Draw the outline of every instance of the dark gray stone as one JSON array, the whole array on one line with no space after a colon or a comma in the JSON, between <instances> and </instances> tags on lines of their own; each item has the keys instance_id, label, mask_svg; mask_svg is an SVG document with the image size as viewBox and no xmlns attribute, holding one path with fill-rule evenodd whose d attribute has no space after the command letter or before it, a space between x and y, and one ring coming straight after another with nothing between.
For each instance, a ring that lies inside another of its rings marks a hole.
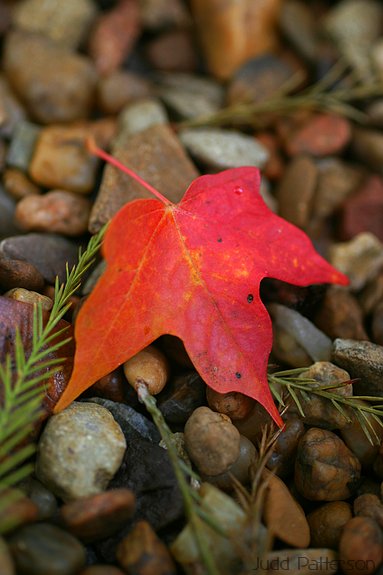
<instances>
[{"instance_id":1,"label":"dark gray stone","mask_svg":"<svg viewBox=\"0 0 383 575\"><path fill-rule=\"evenodd\" d=\"M332 355L332 361L336 364L349 372L352 378L358 378L354 385L355 395L370 395L383 397L383 347L368 341L362 341L338 338L334 341Z\"/></svg>"},{"instance_id":2,"label":"dark gray stone","mask_svg":"<svg viewBox=\"0 0 383 575\"><path fill-rule=\"evenodd\" d=\"M16 125L6 159L7 165L21 170L27 172L34 150L36 142L41 130L40 127L30 122L22 121Z\"/></svg>"}]
</instances>

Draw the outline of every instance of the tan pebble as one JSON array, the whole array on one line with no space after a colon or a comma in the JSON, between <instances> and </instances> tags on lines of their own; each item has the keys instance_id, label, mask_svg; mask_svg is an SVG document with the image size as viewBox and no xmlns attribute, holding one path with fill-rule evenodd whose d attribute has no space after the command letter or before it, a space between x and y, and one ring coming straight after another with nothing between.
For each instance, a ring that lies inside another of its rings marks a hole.
<instances>
[{"instance_id":1,"label":"tan pebble","mask_svg":"<svg viewBox=\"0 0 383 575\"><path fill-rule=\"evenodd\" d=\"M230 465L234 463L239 456L240 448L240 434L226 415L217 413L207 407L203 406L195 410L186 423L184 431L185 435L185 444L189 457L198 468L200 472L206 475L218 475L226 471Z\"/></svg>"},{"instance_id":2,"label":"tan pebble","mask_svg":"<svg viewBox=\"0 0 383 575\"><path fill-rule=\"evenodd\" d=\"M223 490L230 490L233 488L235 479L243 484L250 484L252 466L255 464L257 456L255 446L250 440L243 436L240 436L240 450L237 459L228 467L226 471L218 475L212 476L204 475L202 480L207 481Z\"/></svg>"},{"instance_id":3,"label":"tan pebble","mask_svg":"<svg viewBox=\"0 0 383 575\"><path fill-rule=\"evenodd\" d=\"M310 529L303 510L296 500L293 497L284 482L279 478L266 470L264 478L267 483L266 495L264 505L264 519L269 532L291 546L299 548L304 548L308 546L310 542Z\"/></svg>"},{"instance_id":4,"label":"tan pebble","mask_svg":"<svg viewBox=\"0 0 383 575\"><path fill-rule=\"evenodd\" d=\"M90 200L74 193L62 190L54 190L42 195L35 195L26 197L20 201L17 205L15 213L15 218L20 227L27 231L37 231L59 233L68 236L79 236L85 233L87 229L91 206Z\"/></svg>"},{"instance_id":5,"label":"tan pebble","mask_svg":"<svg viewBox=\"0 0 383 575\"><path fill-rule=\"evenodd\" d=\"M349 503L342 501L335 501L324 504L310 513L307 518L310 527L311 537L311 545L314 547L327 547L333 549L337 549L339 544L340 537L344 526L352 517L352 509Z\"/></svg>"},{"instance_id":6,"label":"tan pebble","mask_svg":"<svg viewBox=\"0 0 383 575\"><path fill-rule=\"evenodd\" d=\"M7 193L17 200L21 200L23 198L27 196L39 194L41 191L39 187L35 184L21 171L15 168L9 168L4 171L3 178L4 187Z\"/></svg>"},{"instance_id":7,"label":"tan pebble","mask_svg":"<svg viewBox=\"0 0 383 575\"><path fill-rule=\"evenodd\" d=\"M34 291L28 290L24 288L14 288L7 291L3 296L19 301L32 304L37 303L41 304L42 309L49 311L53 306L53 302L51 298Z\"/></svg>"},{"instance_id":8,"label":"tan pebble","mask_svg":"<svg viewBox=\"0 0 383 575\"><path fill-rule=\"evenodd\" d=\"M124 570L130 573L140 575L175 575L177 570L173 560L167 548L157 536L150 524L145 521L138 521L126 537L120 541L117 550L117 560Z\"/></svg>"},{"instance_id":9,"label":"tan pebble","mask_svg":"<svg viewBox=\"0 0 383 575\"><path fill-rule=\"evenodd\" d=\"M373 519L366 517L354 517L348 521L343 530L340 541L339 548L339 557L343 572L347 574L366 575L375 572L383 560L383 536L382 531L378 524Z\"/></svg>"},{"instance_id":10,"label":"tan pebble","mask_svg":"<svg viewBox=\"0 0 383 575\"><path fill-rule=\"evenodd\" d=\"M239 392L219 393L211 388L207 387L206 392L207 401L210 408L215 411L226 414L232 420L239 420L243 419L249 415L254 405L255 401L251 398Z\"/></svg>"},{"instance_id":11,"label":"tan pebble","mask_svg":"<svg viewBox=\"0 0 383 575\"><path fill-rule=\"evenodd\" d=\"M146 383L150 394L155 395L159 393L163 389L167 382L170 374L168 361L161 351L151 345L149 345L123 364L123 369L126 377L130 385L136 389L138 383Z\"/></svg>"}]
</instances>

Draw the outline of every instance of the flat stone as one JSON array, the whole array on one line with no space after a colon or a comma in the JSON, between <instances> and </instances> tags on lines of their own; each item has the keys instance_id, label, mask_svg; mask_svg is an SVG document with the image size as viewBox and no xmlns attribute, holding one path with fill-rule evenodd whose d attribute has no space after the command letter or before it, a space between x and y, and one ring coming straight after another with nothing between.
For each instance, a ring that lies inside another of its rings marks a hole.
<instances>
[{"instance_id":1,"label":"flat stone","mask_svg":"<svg viewBox=\"0 0 383 575\"><path fill-rule=\"evenodd\" d=\"M30 233L24 235L8 237L0 242L0 258L6 258L9 260L20 260L33 265L48 283L54 284L57 275L59 278L60 282L64 282L66 277L66 263L70 268L78 262L78 246L67 239L55 234ZM19 285L11 287L28 287Z\"/></svg>"},{"instance_id":2,"label":"flat stone","mask_svg":"<svg viewBox=\"0 0 383 575\"><path fill-rule=\"evenodd\" d=\"M273 50L278 45L277 32L277 23L281 4L280 0L272 0L266 3L260 3L249 0L242 0L235 2L228 2L224 0L192 0L191 5L192 14L196 23L207 65L211 73L218 78L223 80L227 79L245 62L250 58Z\"/></svg>"},{"instance_id":3,"label":"flat stone","mask_svg":"<svg viewBox=\"0 0 383 575\"><path fill-rule=\"evenodd\" d=\"M86 557L85 550L78 540L68 533L53 525L46 523L40 523L21 528L10 539L9 544L18 573L25 575L75 575L85 564Z\"/></svg>"},{"instance_id":4,"label":"flat stone","mask_svg":"<svg viewBox=\"0 0 383 575\"><path fill-rule=\"evenodd\" d=\"M3 66L9 82L16 93L25 104L34 119L40 123L68 122L85 118L90 114L97 78L96 72L91 62L85 56L72 53L50 39L38 34L18 31L12 31L6 38L3 55ZM58 75L58 62L61 70Z\"/></svg>"},{"instance_id":5,"label":"flat stone","mask_svg":"<svg viewBox=\"0 0 383 575\"><path fill-rule=\"evenodd\" d=\"M159 84L157 91L158 95L179 119L192 119L201 116L212 114L218 111L223 104L224 98L224 91L222 86L217 82L210 78L189 74L174 73L160 75Z\"/></svg>"},{"instance_id":6,"label":"flat stone","mask_svg":"<svg viewBox=\"0 0 383 575\"><path fill-rule=\"evenodd\" d=\"M315 316L315 325L332 339L339 338L348 339L369 340L363 324L364 319L362 310L356 297L346 288L339 286L329 286Z\"/></svg>"},{"instance_id":7,"label":"flat stone","mask_svg":"<svg viewBox=\"0 0 383 575\"><path fill-rule=\"evenodd\" d=\"M383 246L376 236L368 232L362 232L347 242L335 244L329 249L329 260L334 267L348 276L350 280L350 288L355 291L362 289L367 283L375 278L383 267Z\"/></svg>"},{"instance_id":8,"label":"flat stone","mask_svg":"<svg viewBox=\"0 0 383 575\"><path fill-rule=\"evenodd\" d=\"M117 114L121 112L125 106L134 101L149 97L152 93L152 89L149 81L144 77L129 71L121 70L117 70L109 74L100 78L97 87L97 105L104 114Z\"/></svg>"},{"instance_id":9,"label":"flat stone","mask_svg":"<svg viewBox=\"0 0 383 575\"><path fill-rule=\"evenodd\" d=\"M383 347L379 345L366 341L361 341L346 339L335 339L332 354L332 361L349 372L352 378L358 378L357 387L357 391L358 395L368 395L383 396Z\"/></svg>"},{"instance_id":10,"label":"flat stone","mask_svg":"<svg viewBox=\"0 0 383 575\"><path fill-rule=\"evenodd\" d=\"M342 207L339 233L342 240L347 240L351 239L359 233L364 232L371 232L381 241L383 241L383 181L382 177L375 175L371 175L367 180L359 189L356 193L346 200Z\"/></svg>"},{"instance_id":11,"label":"flat stone","mask_svg":"<svg viewBox=\"0 0 383 575\"><path fill-rule=\"evenodd\" d=\"M21 121L15 126L7 155L6 162L8 166L19 169L24 172L27 172L41 128L35 124L27 121Z\"/></svg>"},{"instance_id":12,"label":"flat stone","mask_svg":"<svg viewBox=\"0 0 383 575\"><path fill-rule=\"evenodd\" d=\"M312 546L321 548L325 547L333 549L337 549L343 528L352 516L352 509L350 503L343 501L334 501L322 505L308 514L307 518L310 528L311 538L310 542Z\"/></svg>"},{"instance_id":13,"label":"flat stone","mask_svg":"<svg viewBox=\"0 0 383 575\"><path fill-rule=\"evenodd\" d=\"M280 216L301 228L305 228L308 224L312 208L312 205L317 183L318 175L318 171L315 163L309 156L299 155L294 158L288 165L279 183L277 190L277 195L279 211Z\"/></svg>"},{"instance_id":14,"label":"flat stone","mask_svg":"<svg viewBox=\"0 0 383 575\"><path fill-rule=\"evenodd\" d=\"M182 143L196 160L202 163L210 169L221 170L243 166L255 166L260 168L264 166L268 159L268 150L253 137L243 134L239 132L215 128L191 128L180 130L179 136Z\"/></svg>"},{"instance_id":15,"label":"flat stone","mask_svg":"<svg viewBox=\"0 0 383 575\"><path fill-rule=\"evenodd\" d=\"M312 427L306 433L300 440L295 463L295 484L299 493L307 499L315 501L330 501L347 499L356 491L360 478L361 466L358 460L339 437L330 431Z\"/></svg>"},{"instance_id":16,"label":"flat stone","mask_svg":"<svg viewBox=\"0 0 383 575\"><path fill-rule=\"evenodd\" d=\"M184 151L178 140L168 125L158 124L132 135L128 134L123 138L119 135L118 142L118 149L113 149L114 156L121 162L127 165L149 183L165 195L170 200L175 203L179 202L191 182L197 177L198 173ZM106 166L98 195L91 213L89 229L94 234L125 204L134 199L152 197L151 193L133 179L111 166Z\"/></svg>"},{"instance_id":17,"label":"flat stone","mask_svg":"<svg viewBox=\"0 0 383 575\"><path fill-rule=\"evenodd\" d=\"M95 3L91 0L24 0L15 7L13 14L13 22L18 28L32 32L37 32L52 39L67 48L75 50L78 48L88 32L91 24L95 17L97 11Z\"/></svg>"},{"instance_id":18,"label":"flat stone","mask_svg":"<svg viewBox=\"0 0 383 575\"><path fill-rule=\"evenodd\" d=\"M120 427L108 410L96 404L73 402L68 408L50 418L39 441L36 465L36 474L42 483L46 485L57 495L66 501L97 494L103 491L119 468L126 449L126 442ZM70 460L65 454L70 453Z\"/></svg>"},{"instance_id":19,"label":"flat stone","mask_svg":"<svg viewBox=\"0 0 383 575\"><path fill-rule=\"evenodd\" d=\"M127 489L114 489L102 493L72 501L63 505L60 509L59 519L68 531L83 541L88 542L100 540L110 536L123 527L133 514L135 505L135 497L131 490Z\"/></svg>"}]
</instances>

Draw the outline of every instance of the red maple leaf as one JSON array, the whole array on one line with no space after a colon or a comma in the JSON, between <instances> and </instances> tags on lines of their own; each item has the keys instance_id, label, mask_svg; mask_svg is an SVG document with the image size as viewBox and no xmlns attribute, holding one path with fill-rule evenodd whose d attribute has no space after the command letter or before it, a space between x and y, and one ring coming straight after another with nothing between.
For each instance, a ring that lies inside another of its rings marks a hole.
<instances>
[{"instance_id":1,"label":"red maple leaf","mask_svg":"<svg viewBox=\"0 0 383 575\"><path fill-rule=\"evenodd\" d=\"M181 202L175 205L152 189L159 199L140 199L127 204L113 217L106 233L103 249L107 264L106 271L81 309L75 325L76 351L74 369L69 383L56 407L56 411L61 410L97 380L113 370L163 334L171 334L180 337L195 367L208 386L221 393L238 391L259 401L279 425L281 420L269 389L267 378L267 363L272 344L272 323L259 295L260 281L267 276L300 286L316 283L348 283L348 279L316 253L308 237L300 230L271 212L259 194L260 174L256 167L242 167L200 177L191 184Z\"/></svg>"}]
</instances>

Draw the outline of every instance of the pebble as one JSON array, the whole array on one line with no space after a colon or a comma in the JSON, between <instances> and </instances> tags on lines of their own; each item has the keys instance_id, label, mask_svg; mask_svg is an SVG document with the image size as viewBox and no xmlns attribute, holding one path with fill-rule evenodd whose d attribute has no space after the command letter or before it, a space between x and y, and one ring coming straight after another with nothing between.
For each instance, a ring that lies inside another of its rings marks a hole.
<instances>
[{"instance_id":1,"label":"pebble","mask_svg":"<svg viewBox=\"0 0 383 575\"><path fill-rule=\"evenodd\" d=\"M282 5L279 21L279 24L284 35L302 57L310 61L317 59L319 38L318 33L317 24L314 13L306 3L299 0L286 0Z\"/></svg>"},{"instance_id":2,"label":"pebble","mask_svg":"<svg viewBox=\"0 0 383 575\"><path fill-rule=\"evenodd\" d=\"M370 315L383 299L383 269L375 278L368 283L358 296L359 301L364 313Z\"/></svg>"},{"instance_id":3,"label":"pebble","mask_svg":"<svg viewBox=\"0 0 383 575\"><path fill-rule=\"evenodd\" d=\"M257 459L256 450L253 443L247 438L241 435L240 440L239 453L237 459L232 464L228 466L226 470L219 474L215 475L202 475L203 481L207 481L223 490L232 491L236 484L235 480L244 485L248 485L251 481L251 474Z\"/></svg>"},{"instance_id":4,"label":"pebble","mask_svg":"<svg viewBox=\"0 0 383 575\"><path fill-rule=\"evenodd\" d=\"M154 30L165 28L187 26L191 21L187 9L182 0L140 0L139 4L140 8L140 13L142 24L145 29Z\"/></svg>"},{"instance_id":5,"label":"pebble","mask_svg":"<svg viewBox=\"0 0 383 575\"><path fill-rule=\"evenodd\" d=\"M272 536L276 537L288 545L293 547L300 548L308 547L310 540L310 529L303 510L291 494L288 488L282 480L278 477L267 471L264 478L267 484L263 510L264 521L269 532Z\"/></svg>"},{"instance_id":6,"label":"pebble","mask_svg":"<svg viewBox=\"0 0 383 575\"><path fill-rule=\"evenodd\" d=\"M382 377L383 369L383 347L367 341L361 341L342 339L336 339L333 346L332 359L335 363L349 372L352 378L358 378L357 391L358 395L374 395L381 396L383 393L383 381Z\"/></svg>"},{"instance_id":7,"label":"pebble","mask_svg":"<svg viewBox=\"0 0 383 575\"><path fill-rule=\"evenodd\" d=\"M98 71L101 75L107 74L119 68L130 53L141 31L139 8L137 0L122 0L105 12L101 13L92 31L88 41L88 51L95 64Z\"/></svg>"},{"instance_id":8,"label":"pebble","mask_svg":"<svg viewBox=\"0 0 383 575\"><path fill-rule=\"evenodd\" d=\"M246 102L262 102L272 97L290 80L295 71L289 61L271 53L265 53L247 61L234 74L228 86L227 93L227 103L231 105Z\"/></svg>"},{"instance_id":9,"label":"pebble","mask_svg":"<svg viewBox=\"0 0 383 575\"><path fill-rule=\"evenodd\" d=\"M128 388L121 369L117 368L97 381L85 392L88 398L94 396L117 402L125 403L127 396L126 392Z\"/></svg>"},{"instance_id":10,"label":"pebble","mask_svg":"<svg viewBox=\"0 0 383 575\"><path fill-rule=\"evenodd\" d=\"M34 150L36 142L41 130L41 128L35 124L25 121L19 121L16 125L12 135L7 155L6 162L9 167L18 169L24 172L28 171L29 166Z\"/></svg>"},{"instance_id":11,"label":"pebble","mask_svg":"<svg viewBox=\"0 0 383 575\"><path fill-rule=\"evenodd\" d=\"M18 3L13 13L13 22L16 27L27 31L39 33L52 39L64 47L72 50L76 50L84 39L96 14L96 7L92 0L25 0L22 2Z\"/></svg>"},{"instance_id":12,"label":"pebble","mask_svg":"<svg viewBox=\"0 0 383 575\"><path fill-rule=\"evenodd\" d=\"M307 520L310 527L311 538L310 543L313 547L338 549L340 539L344 526L352 517L352 509L350 503L343 501L332 501L319 507L307 515Z\"/></svg>"},{"instance_id":13,"label":"pebble","mask_svg":"<svg viewBox=\"0 0 383 575\"><path fill-rule=\"evenodd\" d=\"M114 150L118 151L118 148L127 146L129 136L145 130L150 127L159 124L168 124L168 116L165 108L159 100L152 98L146 99L141 99L127 106L119 116L119 131L113 145Z\"/></svg>"},{"instance_id":14,"label":"pebble","mask_svg":"<svg viewBox=\"0 0 383 575\"><path fill-rule=\"evenodd\" d=\"M241 0L237 2L227 2L223 0L192 0L191 5L192 14L197 25L197 29L208 68L213 75L222 80L227 80L245 62L251 57L268 52L272 52L278 43L277 36L277 22L281 5L280 0L271 0L267 2L254 2L250 0Z\"/></svg>"},{"instance_id":15,"label":"pebble","mask_svg":"<svg viewBox=\"0 0 383 575\"><path fill-rule=\"evenodd\" d=\"M227 415L232 420L240 420L248 417L254 406L254 400L251 398L239 392L220 393L207 386L206 388L206 397L208 405L212 410Z\"/></svg>"},{"instance_id":16,"label":"pebble","mask_svg":"<svg viewBox=\"0 0 383 575\"><path fill-rule=\"evenodd\" d=\"M57 527L46 523L39 523L32 525L26 526L18 530L16 534L11 537L9 541L9 546L14 559L17 571L21 575L76 575L80 569L84 566L86 557L85 550L78 540L68 533Z\"/></svg>"},{"instance_id":17,"label":"pebble","mask_svg":"<svg viewBox=\"0 0 383 575\"><path fill-rule=\"evenodd\" d=\"M358 459L365 468L370 469L379 451L379 445L383 438L383 428L373 415L365 412L365 422L367 431L369 436L366 433L357 417L355 417L355 413L351 413L351 422L341 429L341 437L350 450L356 455Z\"/></svg>"},{"instance_id":18,"label":"pebble","mask_svg":"<svg viewBox=\"0 0 383 575\"><path fill-rule=\"evenodd\" d=\"M34 291L28 290L24 288L14 288L10 290L3 294L5 298L6 297L19 301L32 304L36 303L41 305L41 308L48 311L53 307L53 302L51 298Z\"/></svg>"},{"instance_id":19,"label":"pebble","mask_svg":"<svg viewBox=\"0 0 383 575\"><path fill-rule=\"evenodd\" d=\"M155 69L166 72L193 72L197 67L197 57L194 39L189 30L185 29L174 29L176 30L165 31L147 44L145 52L148 60Z\"/></svg>"},{"instance_id":20,"label":"pebble","mask_svg":"<svg viewBox=\"0 0 383 575\"><path fill-rule=\"evenodd\" d=\"M66 530L83 541L88 542L96 541L110 536L123 527L133 514L135 505L135 498L133 492L128 489L117 489L111 490L91 496L78 499L65 504L60 509L59 519Z\"/></svg>"},{"instance_id":21,"label":"pebble","mask_svg":"<svg viewBox=\"0 0 383 575\"><path fill-rule=\"evenodd\" d=\"M269 552L264 559L259 561L259 566L267 568L267 575L311 575L314 570L322 575L333 575L337 572L339 567L338 556L333 550L325 548L317 549L313 548L294 550L286 549Z\"/></svg>"},{"instance_id":22,"label":"pebble","mask_svg":"<svg viewBox=\"0 0 383 575\"><path fill-rule=\"evenodd\" d=\"M26 105L33 118L40 123L69 122L87 117L91 109L97 79L97 75L91 62L85 56L71 53L51 40L41 35L17 31L13 31L7 35L3 55L3 67L12 87ZM60 74L56 69L60 62Z\"/></svg>"},{"instance_id":23,"label":"pebble","mask_svg":"<svg viewBox=\"0 0 383 575\"><path fill-rule=\"evenodd\" d=\"M255 166L260 168L264 166L268 159L268 152L266 148L254 138L237 131L214 128L191 128L180 130L179 136L182 143L196 160L212 170L221 170L243 166Z\"/></svg>"},{"instance_id":24,"label":"pebble","mask_svg":"<svg viewBox=\"0 0 383 575\"><path fill-rule=\"evenodd\" d=\"M157 398L157 405L168 423L174 425L185 425L187 420L197 408L205 404L206 385L197 372L193 371L172 378Z\"/></svg>"},{"instance_id":25,"label":"pebble","mask_svg":"<svg viewBox=\"0 0 383 575\"><path fill-rule=\"evenodd\" d=\"M37 268L28 262L16 259L11 259L1 254L0 251L0 288L4 291L18 287L23 287L32 290L41 290L44 285L44 278Z\"/></svg>"},{"instance_id":26,"label":"pebble","mask_svg":"<svg viewBox=\"0 0 383 575\"><path fill-rule=\"evenodd\" d=\"M85 138L90 135L90 126L76 124L71 126L60 126L54 125L46 127L42 130L36 144L35 150L29 168L29 173L33 181L46 188L64 190L85 194L90 193L94 188L99 160L85 149Z\"/></svg>"},{"instance_id":27,"label":"pebble","mask_svg":"<svg viewBox=\"0 0 383 575\"><path fill-rule=\"evenodd\" d=\"M318 177L318 170L316 164L309 156L303 155L297 155L287 166L277 187L278 211L280 216L297 226L303 229L307 227L309 221L312 204L316 189Z\"/></svg>"},{"instance_id":28,"label":"pebble","mask_svg":"<svg viewBox=\"0 0 383 575\"><path fill-rule=\"evenodd\" d=\"M91 202L86 198L72 192L61 190L52 190L45 194L26 197L18 202L15 213L15 220L22 229L28 232L32 231L43 232L51 232L75 237L86 233L91 207Z\"/></svg>"},{"instance_id":29,"label":"pebble","mask_svg":"<svg viewBox=\"0 0 383 575\"><path fill-rule=\"evenodd\" d=\"M8 237L6 236L22 233L21 229L14 221L14 216L16 208L16 204L15 200L6 193L0 184L0 239Z\"/></svg>"},{"instance_id":30,"label":"pebble","mask_svg":"<svg viewBox=\"0 0 383 575\"><path fill-rule=\"evenodd\" d=\"M272 132L266 131L261 132L257 131L257 140L267 148L269 154L269 158L263 169L264 176L269 180L273 182L278 182L283 176L285 168L285 162L280 150L279 143L276 137ZM274 194L272 197L273 206L266 202L272 211L277 212L277 202Z\"/></svg>"},{"instance_id":31,"label":"pebble","mask_svg":"<svg viewBox=\"0 0 383 575\"><path fill-rule=\"evenodd\" d=\"M279 435L273 447L273 450L267 462L267 467L277 475L282 478L285 478L294 473L294 463L298 442L300 438L305 432L305 428L302 420L290 415L284 423L285 423L283 430Z\"/></svg>"},{"instance_id":32,"label":"pebble","mask_svg":"<svg viewBox=\"0 0 383 575\"><path fill-rule=\"evenodd\" d=\"M170 373L170 365L163 353L153 345L149 345L136 354L123 364L123 370L128 383L137 391L139 383L144 383L151 395L156 395L162 391L168 380Z\"/></svg>"},{"instance_id":33,"label":"pebble","mask_svg":"<svg viewBox=\"0 0 383 575\"><path fill-rule=\"evenodd\" d=\"M180 200L191 182L198 176L198 172L186 154L179 141L169 126L165 124L156 124L132 135L127 132L123 139L119 134L118 148L113 148L113 156L133 170L154 187L166 195L168 199L175 203ZM95 233L126 203L134 199L152 197L151 193L133 179L111 166L106 166L98 195L91 213L89 227L90 233Z\"/></svg>"},{"instance_id":34,"label":"pebble","mask_svg":"<svg viewBox=\"0 0 383 575\"><path fill-rule=\"evenodd\" d=\"M378 524L372 519L368 517L354 517L346 523L343 529L339 545L339 557L344 573L349 574L357 574L368 575L376 571L383 560L383 536L382 531Z\"/></svg>"},{"instance_id":35,"label":"pebble","mask_svg":"<svg viewBox=\"0 0 383 575\"><path fill-rule=\"evenodd\" d=\"M56 497L39 481L30 476L22 486L31 501L37 506L38 512L38 521L47 520L55 516L58 508Z\"/></svg>"},{"instance_id":36,"label":"pebble","mask_svg":"<svg viewBox=\"0 0 383 575\"><path fill-rule=\"evenodd\" d=\"M149 523L145 521L138 521L128 535L122 539L118 546L117 553L117 558L119 563L126 572L138 575L146 575L152 573L158 575L175 575L177 570L173 560L167 548L157 535Z\"/></svg>"},{"instance_id":37,"label":"pebble","mask_svg":"<svg viewBox=\"0 0 383 575\"><path fill-rule=\"evenodd\" d=\"M13 168L9 168L4 171L3 176L3 180L4 188L8 195L18 201L28 196L40 194L41 191L39 187L30 180L21 170Z\"/></svg>"},{"instance_id":38,"label":"pebble","mask_svg":"<svg viewBox=\"0 0 383 575\"><path fill-rule=\"evenodd\" d=\"M190 119L215 113L222 107L224 99L224 91L222 86L217 82L210 78L184 73L174 73L172 74L162 74L159 78L159 85L156 91L158 95L176 116L182 120Z\"/></svg>"},{"instance_id":39,"label":"pebble","mask_svg":"<svg viewBox=\"0 0 383 575\"><path fill-rule=\"evenodd\" d=\"M367 283L375 278L383 266L383 246L376 236L368 232L360 233L350 241L335 244L330 248L329 255L330 262L334 267L348 276L350 280L350 288L355 291L361 290Z\"/></svg>"},{"instance_id":40,"label":"pebble","mask_svg":"<svg viewBox=\"0 0 383 575\"><path fill-rule=\"evenodd\" d=\"M298 492L307 499L315 501L332 501L346 499L351 496L357 487L360 477L361 466L358 460L339 437L330 431L311 427L299 441L295 465L295 484Z\"/></svg>"},{"instance_id":41,"label":"pebble","mask_svg":"<svg viewBox=\"0 0 383 575\"><path fill-rule=\"evenodd\" d=\"M68 264L69 269L78 262L78 247L69 240L58 235L45 233L29 233L24 235L8 237L0 242L0 261L4 258L11 260L21 260L34 266L48 283L54 284L57 275L61 283L66 280L66 264ZM10 286L8 289L12 287L29 287L20 285L18 286Z\"/></svg>"},{"instance_id":42,"label":"pebble","mask_svg":"<svg viewBox=\"0 0 383 575\"><path fill-rule=\"evenodd\" d=\"M344 117L327 114L315 114L300 122L293 128L284 141L284 146L286 151L289 156L294 156L298 154L309 154L315 157L322 157L340 153L348 144L351 138L351 126L349 121Z\"/></svg>"},{"instance_id":43,"label":"pebble","mask_svg":"<svg viewBox=\"0 0 383 575\"><path fill-rule=\"evenodd\" d=\"M238 458L240 449L240 435L227 416L215 412L204 406L201 406L195 410L187 422L184 429L185 439L185 447L190 458L197 467L200 472L206 475L212 476L222 474Z\"/></svg>"},{"instance_id":44,"label":"pebble","mask_svg":"<svg viewBox=\"0 0 383 575\"><path fill-rule=\"evenodd\" d=\"M7 80L5 77L0 77L0 108L1 112L0 131L1 137L8 138L12 138L14 134L18 129L19 125L24 123L26 115L26 113L20 101L16 97L11 89Z\"/></svg>"},{"instance_id":45,"label":"pebble","mask_svg":"<svg viewBox=\"0 0 383 575\"><path fill-rule=\"evenodd\" d=\"M355 499L353 504L355 516L370 517L373 519L383 528L383 503L377 495L367 493L361 495Z\"/></svg>"},{"instance_id":46,"label":"pebble","mask_svg":"<svg viewBox=\"0 0 383 575\"><path fill-rule=\"evenodd\" d=\"M40 481L47 486L58 496L67 501L97 494L104 490L119 468L126 449L126 442L120 427L108 410L96 404L73 402L68 408L50 418L40 438L36 466L36 474ZM69 452L70 458L66 457Z\"/></svg>"},{"instance_id":47,"label":"pebble","mask_svg":"<svg viewBox=\"0 0 383 575\"><path fill-rule=\"evenodd\" d=\"M124 70L116 70L107 75L101 77L97 86L97 104L102 113L107 114L118 114L123 110L125 106L134 101L147 98L151 95L152 90L149 81L144 77L132 72Z\"/></svg>"},{"instance_id":48,"label":"pebble","mask_svg":"<svg viewBox=\"0 0 383 575\"><path fill-rule=\"evenodd\" d=\"M315 316L315 325L332 339L339 338L346 339L367 340L369 339L365 330L363 313L357 298L346 288L338 286L329 286L326 290L325 295Z\"/></svg>"},{"instance_id":49,"label":"pebble","mask_svg":"<svg viewBox=\"0 0 383 575\"><path fill-rule=\"evenodd\" d=\"M371 175L359 189L356 194L347 199L342 208L339 234L342 239L348 241L361 232L372 232L379 240L383 242L383 231L382 227L383 215L383 181L382 177L375 175Z\"/></svg>"},{"instance_id":50,"label":"pebble","mask_svg":"<svg viewBox=\"0 0 383 575\"><path fill-rule=\"evenodd\" d=\"M15 569L11 554L9 550L5 540L0 536L0 571L2 575L15 575Z\"/></svg>"},{"instance_id":51,"label":"pebble","mask_svg":"<svg viewBox=\"0 0 383 575\"><path fill-rule=\"evenodd\" d=\"M332 346L331 340L310 321L295 310L279 304L273 303L267 307L273 321L274 336L273 349L273 353L278 360L294 367L301 367L311 365L312 361L326 361L330 359Z\"/></svg>"}]
</instances>

